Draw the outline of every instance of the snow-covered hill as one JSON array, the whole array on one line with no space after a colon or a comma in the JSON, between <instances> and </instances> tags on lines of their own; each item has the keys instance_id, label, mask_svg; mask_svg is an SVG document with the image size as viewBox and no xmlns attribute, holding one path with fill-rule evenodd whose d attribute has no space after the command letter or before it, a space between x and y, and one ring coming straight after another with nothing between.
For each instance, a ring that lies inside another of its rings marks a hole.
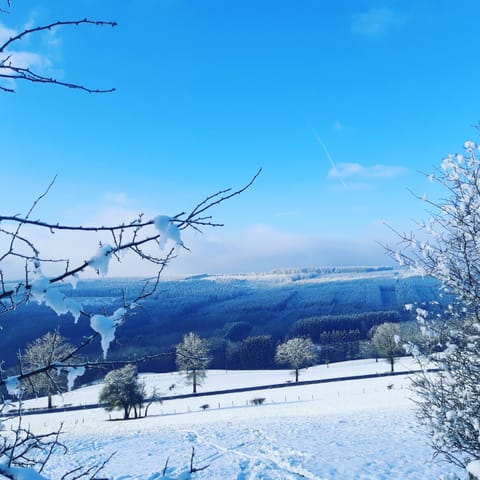
<instances>
[{"instance_id":1,"label":"snow-covered hill","mask_svg":"<svg viewBox=\"0 0 480 480\"><path fill-rule=\"evenodd\" d=\"M110 414L100 409L29 416L24 418L35 431L48 431L63 423L65 432L63 439L70 449L68 455L55 454L46 471L54 478L61 478L61 473L76 466L94 464L116 452L100 476L114 480L160 480L165 463L168 457L167 478L190 478L188 474L191 451L195 448L195 467L209 465L207 469L194 474L191 478L214 480L253 480L257 479L288 480L305 478L315 480L436 480L460 471L452 466L432 461L426 433L416 424L408 376L401 376L303 386L291 386L281 389L172 400L152 406L148 418L125 421L109 421ZM259 372L214 372L208 373L203 390L275 383L292 379L287 371ZM304 372L301 378L308 379L362 374L389 370L386 363L365 360L314 367ZM155 385L165 392L174 383L174 392L181 393L190 389L178 373L143 376L150 389ZM100 386L96 385L77 390L65 395L63 401L67 403L90 403L95 400ZM405 358L396 365L399 370L413 368L412 359ZM262 406L253 406L250 401L254 396L266 398ZM121 414L111 414L112 420ZM200 407L205 404L210 406L204 410Z\"/></svg>"},{"instance_id":2,"label":"snow-covered hill","mask_svg":"<svg viewBox=\"0 0 480 480\"><path fill-rule=\"evenodd\" d=\"M207 338L217 334L221 340L226 325L239 321L251 323L254 334L274 333L282 339L296 320L312 316L344 314L392 310L402 312L405 304L438 299L438 285L431 279L413 276L411 272L384 267L325 267L316 269L282 270L266 273L219 275L202 275L183 279L163 280L154 296L143 303L144 308L134 311L135 315L116 331L118 342L112 345L111 350L140 347L158 351L159 346L167 348L180 341L185 332L194 331ZM92 333L88 322L81 319L75 327L69 315L58 317L49 309L32 303L2 317L0 323L3 328L0 343L1 358L8 364L16 362L16 355L27 343L59 325L63 335L71 339ZM66 285L61 287L67 295L75 296L88 311L102 311L122 304L123 291L132 296L143 287L143 280L115 279L110 280L92 280L80 282L75 290Z\"/></svg>"}]
</instances>

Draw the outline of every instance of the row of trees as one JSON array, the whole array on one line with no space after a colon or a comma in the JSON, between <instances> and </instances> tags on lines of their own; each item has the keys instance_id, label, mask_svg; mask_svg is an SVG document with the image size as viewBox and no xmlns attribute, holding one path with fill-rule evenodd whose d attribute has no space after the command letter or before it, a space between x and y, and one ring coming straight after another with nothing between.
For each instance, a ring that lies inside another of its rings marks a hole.
<instances>
[{"instance_id":1,"label":"row of trees","mask_svg":"<svg viewBox=\"0 0 480 480\"><path fill-rule=\"evenodd\" d=\"M316 364L319 359L319 354L322 350L321 346L316 346L309 337L295 337L278 344L274 349L271 337L267 336L249 337L244 341L251 360L256 364L255 368L262 368L257 365L266 359L268 361L273 348L275 364L285 365L293 369L296 382L299 377L299 370ZM193 392L197 393L197 387L205 377L206 370L212 360L208 341L191 332L184 336L183 342L176 347L176 363L179 370L185 372L188 380L193 386ZM388 360L390 364L392 373L394 370L394 362L397 357L405 354L401 330L398 324L387 322L373 328L370 333L371 341L377 355ZM272 366L267 363L266 368Z\"/></svg>"},{"instance_id":2,"label":"row of trees","mask_svg":"<svg viewBox=\"0 0 480 480\"><path fill-rule=\"evenodd\" d=\"M331 332L345 332L354 331L358 332L359 339L368 339L371 329L383 323L397 323L407 320L406 316L396 311L388 310L390 311L377 311L360 313L337 315L314 316L300 319L295 322L292 327L293 336L308 336L316 343L324 343L325 335Z\"/></svg>"},{"instance_id":3,"label":"row of trees","mask_svg":"<svg viewBox=\"0 0 480 480\"><path fill-rule=\"evenodd\" d=\"M124 411L124 419L128 419L133 409L135 419L141 415L142 405L145 399L145 384L139 381L136 366L128 365L120 369L109 372L105 378L99 401L107 404L107 410L120 409ZM184 372L188 381L193 387L193 393L197 393L197 388L206 377L206 370L211 360L208 341L199 337L196 333L190 332L184 336L183 341L176 347L176 361L178 369ZM316 364L318 357L318 351L310 338L294 337L278 345L276 349L275 358L276 363L292 368L295 378L295 382L299 382L299 374L300 370ZM400 329L397 324L385 323L375 328L372 337L372 341L379 353L390 361L392 373L394 370L394 361L396 356L405 353L400 344ZM160 399L154 391L149 403ZM145 417L148 410L148 405L145 409Z\"/></svg>"},{"instance_id":4,"label":"row of trees","mask_svg":"<svg viewBox=\"0 0 480 480\"><path fill-rule=\"evenodd\" d=\"M139 380L137 369L134 365L126 365L125 367L108 372L104 380L104 384L99 397L99 401L106 404L107 411L118 409L123 411L123 418L128 420L133 410L134 418L142 417L142 407L146 397L145 384ZM201 384L206 375L206 370L210 361L208 342L191 331L184 336L183 342L176 347L176 360L178 368L186 374L187 381L193 385L193 393L197 393L197 386ZM295 375L295 382L299 381L299 370L315 364L317 357L315 346L309 338L293 338L278 346L275 358L277 363L291 367ZM148 412L148 407L155 401L161 401L155 390L143 412L145 417Z\"/></svg>"},{"instance_id":5,"label":"row of trees","mask_svg":"<svg viewBox=\"0 0 480 480\"><path fill-rule=\"evenodd\" d=\"M208 337L210 348L210 354L212 358L211 367L218 369L263 369L274 368L276 364L275 359L276 346L284 340L285 336L278 337L270 334L251 335L252 329L251 325L246 322L233 323L231 330L227 329L228 335ZM318 348L318 363L327 363L365 358L370 358L381 355L371 341L375 326L364 334L360 329L323 331L313 337L307 334L290 334L286 338L302 337L310 338ZM417 330L412 326L415 322L401 322L397 324L401 332L401 337L406 341L411 339L417 334ZM173 363L169 364L165 363L161 364L162 371L171 371L174 367ZM153 364L151 368L157 368Z\"/></svg>"},{"instance_id":6,"label":"row of trees","mask_svg":"<svg viewBox=\"0 0 480 480\"><path fill-rule=\"evenodd\" d=\"M252 363L252 368L258 368L263 362L266 368L272 367L270 358L278 365L292 368L295 375L295 381L298 381L300 370L315 364L320 360L327 360L334 357L331 340L329 346L315 345L309 337L294 337L274 347L271 337L260 336L258 337L247 337L244 342L244 352ZM187 380L193 387L193 393L197 393L197 387L203 383L207 369L213 360L211 347L209 341L192 332L184 336L183 341L175 348L175 360L177 369L185 373ZM135 417L145 395L144 385L136 384L137 369L130 365L128 370L114 370L105 376L104 383L109 386L107 396L101 397L100 401L110 403L113 409L122 406L128 419L132 407ZM56 329L30 343L19 358L22 369L35 369L49 362L57 362L76 348L70 343ZM52 408L52 395L63 392L72 388L76 377L61 368L54 371L45 371L29 377L22 382L22 389L26 395L47 395L47 408ZM399 324L385 323L374 328L371 333L373 346L376 354L389 360L393 372L395 357L404 354L400 339L401 333ZM345 349L358 348L358 344L343 341L338 345ZM119 398L119 404L112 403L109 398ZM330 332L331 339L336 339L335 332ZM126 383L130 386L128 392L123 388ZM338 335L339 339L345 340L344 335ZM120 390L114 390L117 383ZM121 398L127 398L125 403Z\"/></svg>"},{"instance_id":7,"label":"row of trees","mask_svg":"<svg viewBox=\"0 0 480 480\"><path fill-rule=\"evenodd\" d=\"M201 384L206 374L206 370L211 361L210 352L207 340L201 338L196 334L192 332L185 335L182 343L177 346L176 351L176 361L178 369L185 372L187 379L193 386L193 393L197 393L197 386ZM293 338L277 346L275 356L275 361L280 365L286 365L292 368L295 374L295 381L298 381L299 370L315 364L317 360L317 354L316 349L312 341L307 338Z\"/></svg>"}]
</instances>

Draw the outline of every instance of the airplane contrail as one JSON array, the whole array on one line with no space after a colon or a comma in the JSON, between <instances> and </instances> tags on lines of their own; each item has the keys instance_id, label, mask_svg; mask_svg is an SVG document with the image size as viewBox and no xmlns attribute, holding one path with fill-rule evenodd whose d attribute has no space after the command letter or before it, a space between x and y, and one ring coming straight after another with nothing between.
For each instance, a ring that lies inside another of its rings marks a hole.
<instances>
[{"instance_id":1,"label":"airplane contrail","mask_svg":"<svg viewBox=\"0 0 480 480\"><path fill-rule=\"evenodd\" d=\"M323 149L325 154L327 157L333 169L337 172L337 176L342 184L345 188L349 188L348 187L340 175L340 173L327 148L325 144L315 130L313 130L313 132L314 136Z\"/></svg>"}]
</instances>

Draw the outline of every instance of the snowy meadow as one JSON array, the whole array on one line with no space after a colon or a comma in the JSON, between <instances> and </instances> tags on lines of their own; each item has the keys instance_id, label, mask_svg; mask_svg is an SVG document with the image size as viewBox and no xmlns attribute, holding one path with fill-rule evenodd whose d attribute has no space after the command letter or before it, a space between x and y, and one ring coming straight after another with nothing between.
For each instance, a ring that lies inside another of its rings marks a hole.
<instances>
[{"instance_id":1,"label":"snowy meadow","mask_svg":"<svg viewBox=\"0 0 480 480\"><path fill-rule=\"evenodd\" d=\"M97 464L114 455L96 478L144 480L189 478L245 480L249 479L382 480L408 479L415 480L462 478L463 472L451 465L433 459L426 432L416 423L409 375L296 386L286 385L292 378L288 370L269 371L209 371L197 397L165 400L162 404L152 404L147 418L120 421L121 412L108 413L102 409L81 410L24 416L23 422L39 433L50 431L63 424L62 440L69 449L66 455L56 452L44 473L50 478L61 478L64 472L76 467ZM361 360L313 367L301 373L300 380L310 380L387 372L389 367L386 363L373 360ZM142 375L149 392L155 387L167 396L190 393L191 387L179 373ZM91 385L54 398L54 405L82 405L96 402L102 385ZM204 392L245 387L284 383L284 388L201 396ZM396 365L396 371L408 371L416 366L410 358L403 358ZM45 398L25 402L25 407L45 406ZM190 475L192 447L195 452L193 462L194 468L208 467ZM263 405L252 405L253 398L265 398Z\"/></svg>"}]
</instances>

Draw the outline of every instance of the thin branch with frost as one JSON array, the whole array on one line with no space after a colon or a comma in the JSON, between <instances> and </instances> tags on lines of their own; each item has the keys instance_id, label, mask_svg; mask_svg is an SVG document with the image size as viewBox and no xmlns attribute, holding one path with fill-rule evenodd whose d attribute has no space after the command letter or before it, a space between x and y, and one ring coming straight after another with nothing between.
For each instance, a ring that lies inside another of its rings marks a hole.
<instances>
[{"instance_id":1,"label":"thin branch with frost","mask_svg":"<svg viewBox=\"0 0 480 480\"><path fill-rule=\"evenodd\" d=\"M73 353L60 360L37 368L29 371L23 371L15 377L19 381L27 381L33 377L43 374L53 370L77 368L82 367L86 369L109 369L131 364L136 365L160 358L182 356L173 350L171 351L144 355L134 359L122 360L95 360L91 361L87 360L81 360L69 361L74 357ZM99 337L99 333L95 333L75 349L75 353L78 353L95 339ZM9 378L0 378L0 386L6 385ZM35 391L35 387L32 385L32 390Z\"/></svg>"},{"instance_id":2,"label":"thin branch with frost","mask_svg":"<svg viewBox=\"0 0 480 480\"><path fill-rule=\"evenodd\" d=\"M63 423L57 430L42 434L33 433L29 428L22 427L22 416L18 416L18 423L17 427L12 429L10 435L2 435L3 442L0 446L0 477L15 480L19 478L28 478L23 476L19 477L19 469L26 470L35 470L38 474L42 474L45 468L50 461L53 455L60 452L65 455L68 454L68 448L59 440L62 433ZM93 465L89 467L83 466L72 469L64 474L61 478L67 480L75 480L87 477L91 480L107 465L115 453L115 452L101 462Z\"/></svg>"},{"instance_id":3,"label":"thin branch with frost","mask_svg":"<svg viewBox=\"0 0 480 480\"><path fill-rule=\"evenodd\" d=\"M148 248L168 239L169 231L159 231L156 227L156 218L143 222L140 215L137 221L107 226L79 226L63 225L30 219L33 210L48 191L50 187L43 193L35 201L26 216L16 215L12 216L0 215L0 222L3 226L0 235L11 236L9 247L0 257L0 262L8 257L17 257L36 266L42 263L64 263L66 269L60 274L49 278L49 286L58 283L78 274L94 264L94 258L87 260L76 266L71 267L69 260L50 258L41 260L39 250L35 245L34 241L25 236L19 237L19 233L23 226L27 225L41 230L46 229L52 232L59 230L66 230L82 234L87 233L110 232L114 240L113 244L105 256L114 257L119 261L118 253L129 251L141 259L160 267L160 273L174 255L172 251L163 257L151 252ZM225 189L207 197L196 205L189 214L183 213L169 218L168 223L180 231L190 228L197 230L206 227L219 227L224 225L211 221L211 217L205 217L204 212L242 193L251 186L262 170L259 170L246 185L236 190ZM0 300L7 298L11 299L17 296L17 287L6 288L4 283L0 295ZM21 285L26 297L33 286L27 275ZM28 246L30 251L17 250L17 241ZM7 225L13 223L14 231L7 230ZM13 308L19 303L23 303L21 298L14 303ZM34 239L34 232L30 235ZM182 248L187 248L181 243Z\"/></svg>"},{"instance_id":4,"label":"thin branch with frost","mask_svg":"<svg viewBox=\"0 0 480 480\"><path fill-rule=\"evenodd\" d=\"M10 478L17 478L14 476L10 476L12 467L28 468L37 467L38 471L42 471L54 450L61 450L67 454L67 448L58 440L63 426L62 424L58 430L42 434L35 434L28 428L22 427L22 416L18 416L18 423L17 427L13 429L10 436L3 436L3 443L0 447L0 474Z\"/></svg>"}]
</instances>

